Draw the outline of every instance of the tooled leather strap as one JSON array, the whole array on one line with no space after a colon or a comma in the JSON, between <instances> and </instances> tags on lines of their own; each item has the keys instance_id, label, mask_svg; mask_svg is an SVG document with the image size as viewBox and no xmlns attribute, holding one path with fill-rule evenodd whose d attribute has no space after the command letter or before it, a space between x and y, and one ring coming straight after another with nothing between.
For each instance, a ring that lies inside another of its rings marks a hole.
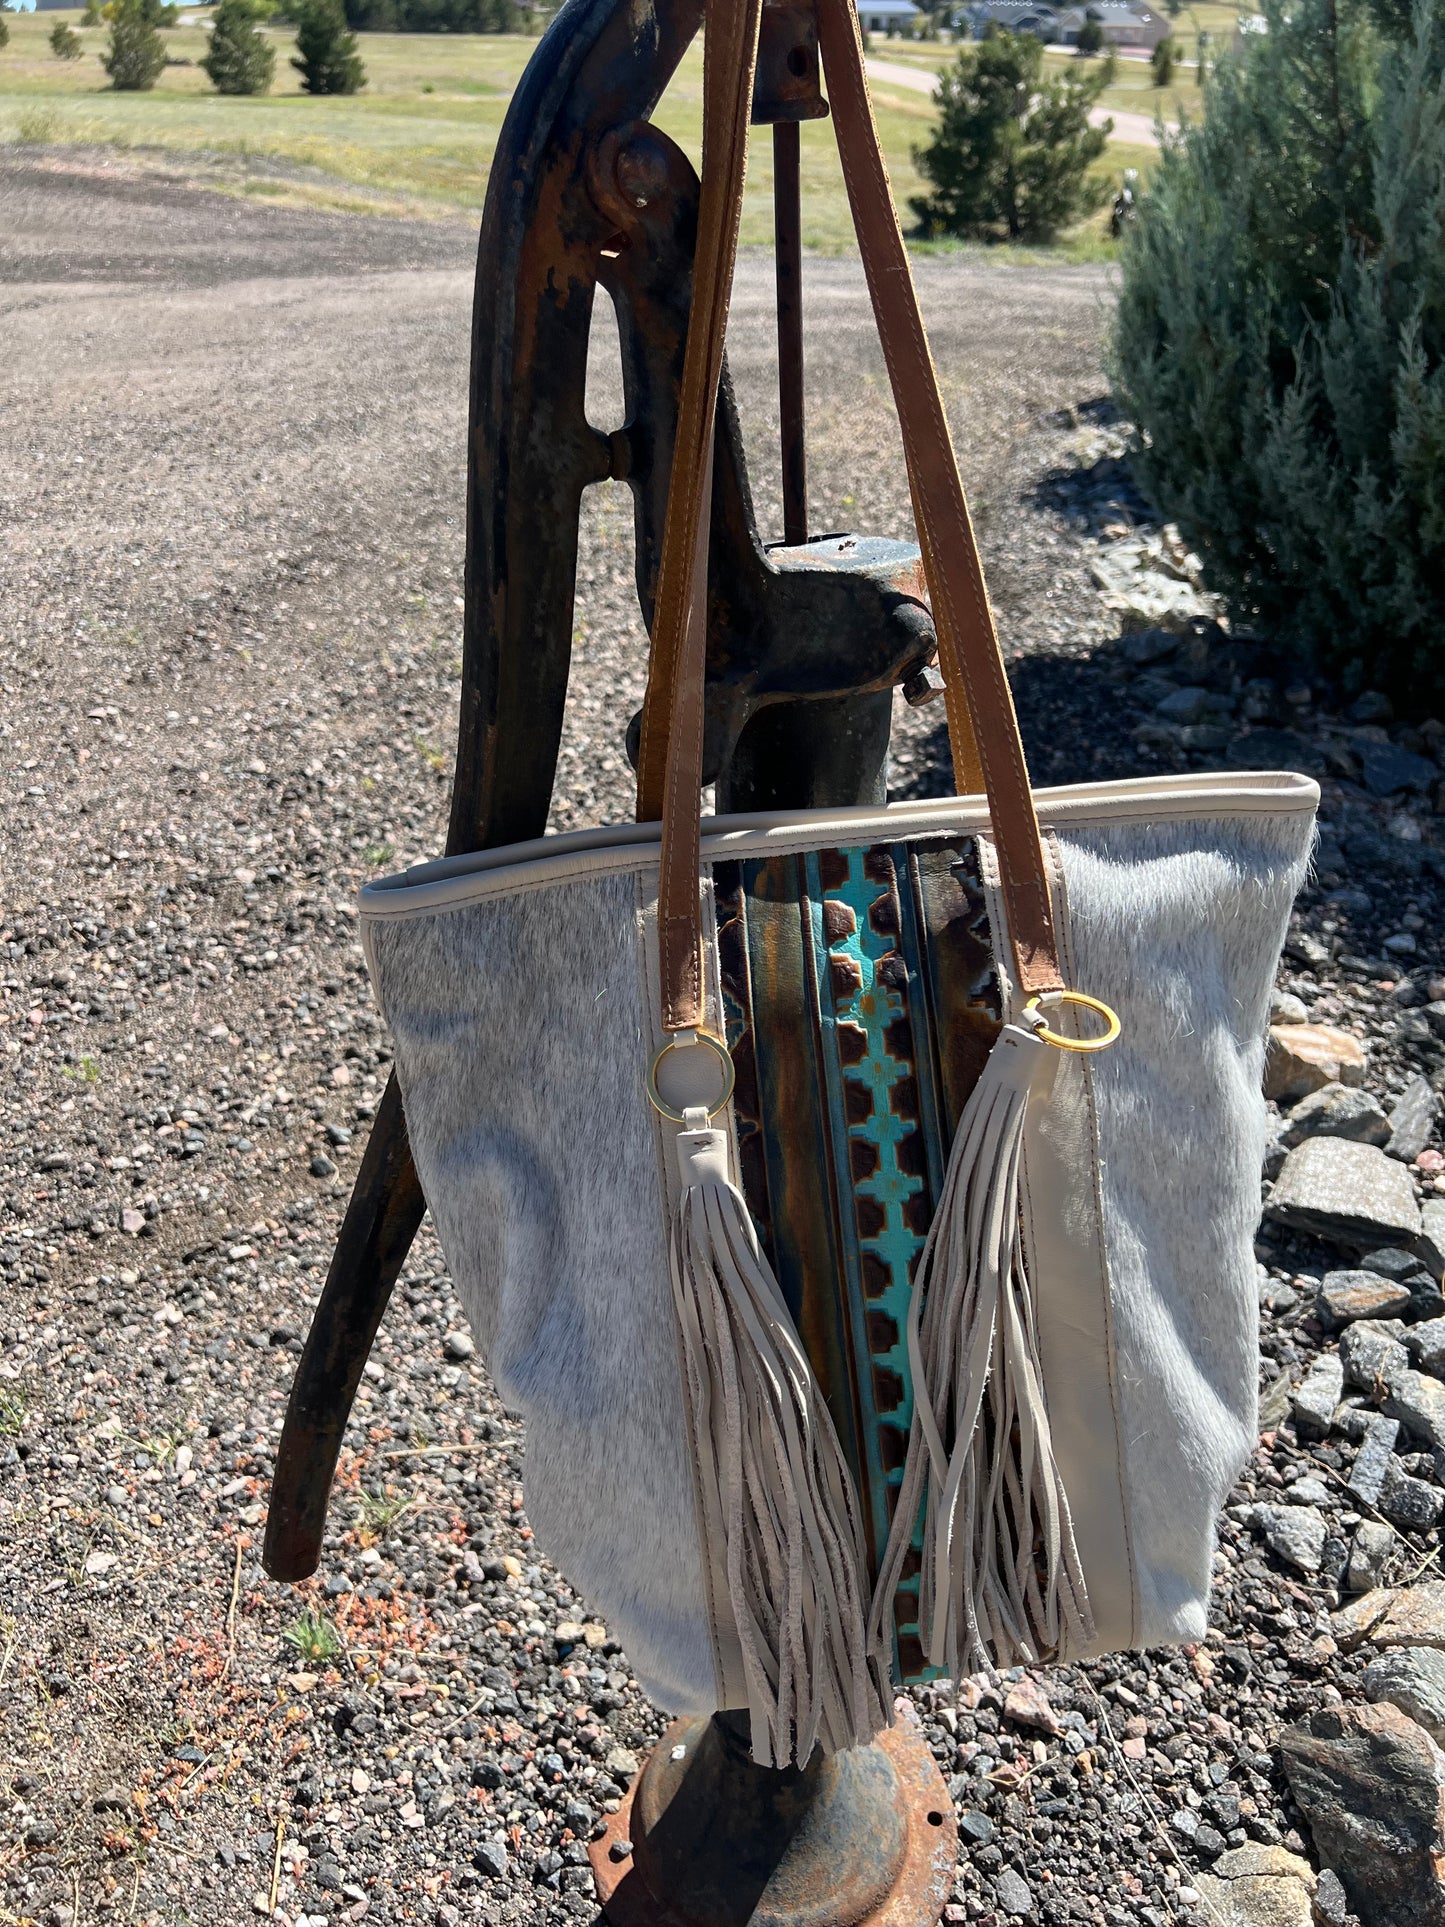
<instances>
[{"instance_id":1,"label":"tooled leather strap","mask_svg":"<svg viewBox=\"0 0 1445 1927\"><path fill-rule=\"evenodd\" d=\"M1017 987L1026 994L1061 987L1045 861L1016 717L974 536L873 117L854 0L817 0L820 41L847 189L902 432L918 535L933 604L957 783L962 792L980 764L998 856ZM699 889L707 550L712 431L741 205L759 11L758 0L734 8L711 1L706 49L703 177L693 299L638 766L638 819L662 821L659 921L664 1029L694 1028L702 1019Z\"/></svg>"}]
</instances>

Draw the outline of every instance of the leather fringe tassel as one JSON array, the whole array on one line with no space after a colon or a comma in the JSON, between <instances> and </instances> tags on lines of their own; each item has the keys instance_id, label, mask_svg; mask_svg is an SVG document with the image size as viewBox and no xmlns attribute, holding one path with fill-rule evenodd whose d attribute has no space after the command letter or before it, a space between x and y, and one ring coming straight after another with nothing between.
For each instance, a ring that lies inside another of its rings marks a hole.
<instances>
[{"instance_id":1,"label":"leather fringe tassel","mask_svg":"<svg viewBox=\"0 0 1445 1927\"><path fill-rule=\"evenodd\" d=\"M1066 1641L1072 1649L1092 1636L1092 1620L1062 1480L1055 1462L1042 1384L1035 1319L1021 1248L1019 1189L1024 1125L1029 1096L1051 1047L1020 1026L1006 1024L960 1118L936 1215L915 1278L907 1335L915 1408L903 1479L870 1616L869 1643L875 1655L892 1650L894 1597L925 1498L919 1625L926 1658L955 1677L1041 1660Z\"/></svg>"},{"instance_id":2,"label":"leather fringe tassel","mask_svg":"<svg viewBox=\"0 0 1445 1927\"><path fill-rule=\"evenodd\" d=\"M762 1766L805 1765L818 1741L828 1752L867 1742L893 1718L888 1666L869 1652L865 1626L867 1594L862 1531L851 1479L822 1396L740 1194L729 1181L726 1133L709 1128L704 1110L687 1111L676 1143L684 1187L670 1244L673 1296L682 1336L703 1505L711 1543L725 1545L728 1583L747 1685L753 1757Z\"/></svg>"}]
</instances>

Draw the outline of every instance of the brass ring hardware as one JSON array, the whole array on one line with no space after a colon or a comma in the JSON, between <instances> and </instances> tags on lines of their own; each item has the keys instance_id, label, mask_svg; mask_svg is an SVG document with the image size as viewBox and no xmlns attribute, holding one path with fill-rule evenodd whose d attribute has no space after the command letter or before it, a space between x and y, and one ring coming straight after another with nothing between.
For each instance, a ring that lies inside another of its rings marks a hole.
<instances>
[{"instance_id":1,"label":"brass ring hardware","mask_svg":"<svg viewBox=\"0 0 1445 1927\"><path fill-rule=\"evenodd\" d=\"M732 1095L735 1082L735 1070L730 1053L723 1042L709 1033L699 1029L691 1033L694 1043L707 1046L716 1056L722 1067L723 1085L721 1094L707 1112L709 1118L714 1117L726 1107ZM658 1088L657 1075L663 1059L676 1048L687 1048L677 1036L666 1040L655 1054L649 1067L647 1078L648 1096L654 1107L662 1116L674 1122L685 1123L684 1113L667 1103Z\"/></svg>"},{"instance_id":2,"label":"brass ring hardware","mask_svg":"<svg viewBox=\"0 0 1445 1927\"><path fill-rule=\"evenodd\" d=\"M1076 1053L1094 1053L1109 1048L1120 1036L1122 1027L1118 1015L1102 1000L1076 991L1064 989L1035 995L1025 1004L1023 1016L1032 1022L1035 1033L1041 1040L1059 1049ZM1042 1011L1062 1004L1084 1008L1103 1018L1106 1026L1102 1034L1087 1038L1068 1037L1049 1028L1042 1015Z\"/></svg>"}]
</instances>

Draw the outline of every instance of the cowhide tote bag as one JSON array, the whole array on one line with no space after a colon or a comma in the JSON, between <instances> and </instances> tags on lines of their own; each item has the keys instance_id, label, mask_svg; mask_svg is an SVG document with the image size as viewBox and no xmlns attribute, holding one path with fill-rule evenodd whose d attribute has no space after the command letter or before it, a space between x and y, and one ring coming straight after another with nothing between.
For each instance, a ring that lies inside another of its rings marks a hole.
<instances>
[{"instance_id":1,"label":"cowhide tote bag","mask_svg":"<svg viewBox=\"0 0 1445 1927\"><path fill-rule=\"evenodd\" d=\"M1255 1436L1256 1306L1253 1251L1265 1126L1260 1087L1268 989L1311 841L1317 787L1297 774L1188 776L1031 792L998 641L871 115L852 0L819 0L823 53L852 207L900 420L935 621L959 795L889 807L700 819L711 437L739 216L760 0L712 0L707 23L705 153L694 294L640 750L638 822L450 859L368 886L361 895L363 943L394 1044L412 1150L450 1267L501 1397L526 1415L526 1500L538 1542L606 1618L652 1697L674 1713L748 1708L755 1758L776 1765L866 1741L891 1718L895 1681L1196 1638L1204 1631L1216 1514Z\"/></svg>"}]
</instances>

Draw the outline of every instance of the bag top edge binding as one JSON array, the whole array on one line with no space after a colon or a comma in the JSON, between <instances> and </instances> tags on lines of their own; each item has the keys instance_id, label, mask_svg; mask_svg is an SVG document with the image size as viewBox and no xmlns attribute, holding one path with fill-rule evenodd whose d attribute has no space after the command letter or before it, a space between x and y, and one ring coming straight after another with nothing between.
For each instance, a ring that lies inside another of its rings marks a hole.
<instances>
[{"instance_id":1,"label":"bag top edge binding","mask_svg":"<svg viewBox=\"0 0 1445 1927\"><path fill-rule=\"evenodd\" d=\"M557 835L421 864L363 885L357 901L362 919L387 919L434 912L501 892L552 885L629 868L647 869L657 862L658 825L629 823ZM1314 779L1290 771L1138 779L1037 791L1040 822L1046 828L1082 827L1114 821L1187 816L1306 814L1317 809L1320 791ZM900 841L930 834L976 832L988 829L988 809L983 797L916 799L889 805L738 815L708 819L704 826L704 861L709 863L820 847L829 840Z\"/></svg>"}]
</instances>

